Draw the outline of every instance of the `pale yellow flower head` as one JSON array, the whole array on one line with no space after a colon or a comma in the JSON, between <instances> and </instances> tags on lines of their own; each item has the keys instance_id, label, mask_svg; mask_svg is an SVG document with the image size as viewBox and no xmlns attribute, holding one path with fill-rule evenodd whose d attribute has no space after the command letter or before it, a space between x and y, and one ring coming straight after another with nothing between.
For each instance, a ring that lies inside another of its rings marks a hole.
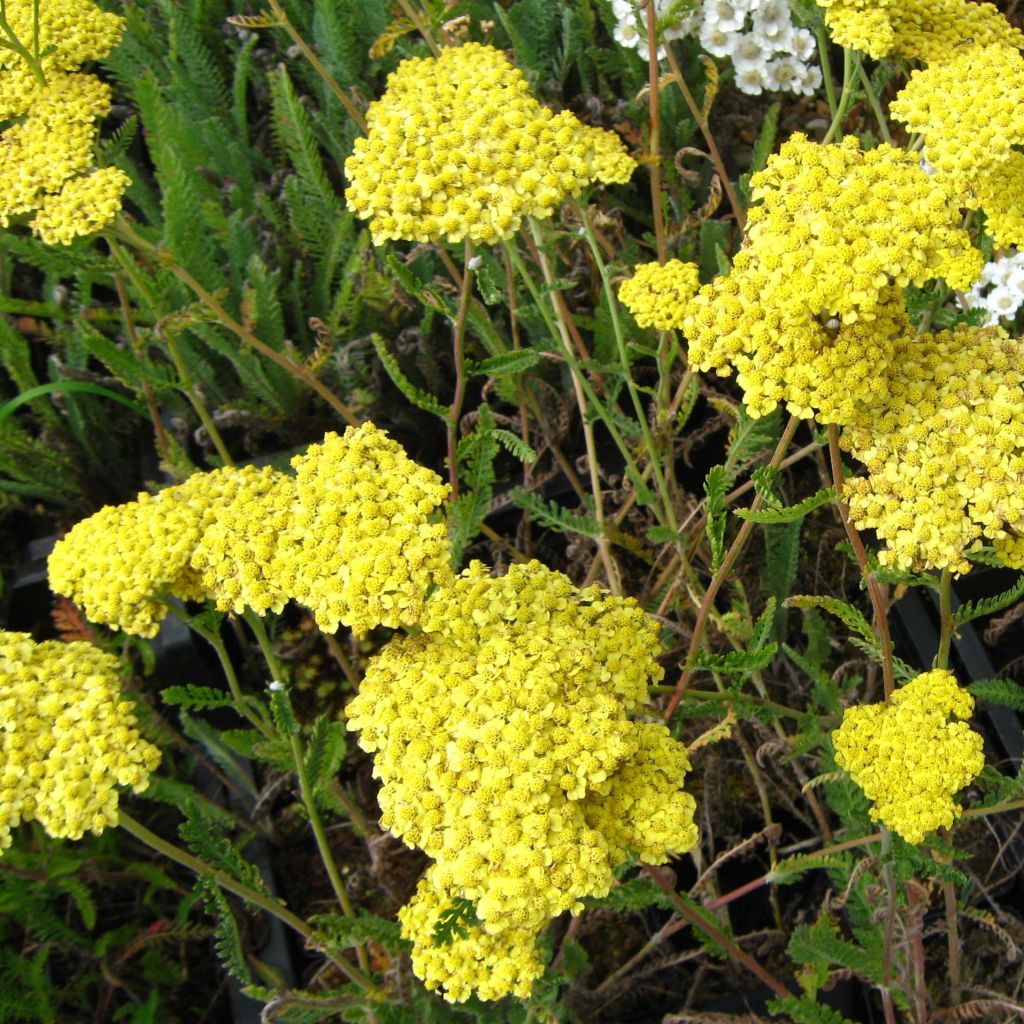
<instances>
[{"instance_id":1,"label":"pale yellow flower head","mask_svg":"<svg viewBox=\"0 0 1024 1024\"><path fill-rule=\"evenodd\" d=\"M961 574L971 569L966 553L983 542L1000 544L1007 530L1024 532L1024 428L1019 411L1024 405L1024 345L1000 329L960 326L956 330L918 336L909 334L894 344L887 372L888 392L883 403L864 404L842 433L841 444L869 470L866 476L849 479L844 488L853 521L861 529L873 529L885 544L878 556L883 564L909 569L950 569Z\"/></svg>"},{"instance_id":2,"label":"pale yellow flower head","mask_svg":"<svg viewBox=\"0 0 1024 1024\"><path fill-rule=\"evenodd\" d=\"M952 796L981 772L984 762L982 737L967 724L975 705L972 696L958 686L952 672L936 670L918 676L883 703L847 708L840 727L832 735L837 764L847 771L873 804L870 815L913 845L922 842L927 832L952 825L961 812Z\"/></svg>"},{"instance_id":3,"label":"pale yellow flower head","mask_svg":"<svg viewBox=\"0 0 1024 1024\"><path fill-rule=\"evenodd\" d=\"M343 436L332 433L291 461L296 471L295 547L285 586L296 600L310 608L321 630L334 633L343 622L360 635L381 624L393 627L418 623L428 590L451 579L450 550L444 522L435 514L451 489L432 471L411 461L401 446L370 422L348 429Z\"/></svg>"},{"instance_id":4,"label":"pale yellow flower head","mask_svg":"<svg viewBox=\"0 0 1024 1024\"><path fill-rule=\"evenodd\" d=\"M818 0L818 6L825 8L825 21L833 40L839 45L861 51L876 59L892 54L928 62L947 59L959 48L966 45L983 46L994 44L1017 48L1024 47L1024 35L1010 24L992 3L973 3L968 0Z\"/></svg>"},{"instance_id":5,"label":"pale yellow flower head","mask_svg":"<svg viewBox=\"0 0 1024 1024\"><path fill-rule=\"evenodd\" d=\"M391 239L493 242L512 235L525 217L548 218L562 202L593 181L626 182L636 166L614 134L581 124L568 110L555 115L531 96L525 77L495 48L474 43L446 50L438 58L408 59L389 77L386 92L367 111L368 135L356 140L354 152L345 163L347 204L358 216L369 221L375 243Z\"/></svg>"},{"instance_id":6,"label":"pale yellow flower head","mask_svg":"<svg viewBox=\"0 0 1024 1024\"><path fill-rule=\"evenodd\" d=\"M699 288L699 268L694 263L685 263L679 260L670 260L663 265L653 262L634 267L634 276L622 284L619 290L620 301L630 310L639 326L665 330L682 328L689 303Z\"/></svg>"},{"instance_id":7,"label":"pale yellow flower head","mask_svg":"<svg viewBox=\"0 0 1024 1024\"><path fill-rule=\"evenodd\" d=\"M33 642L29 634L0 631L0 852L11 844L11 830L23 821L38 820L50 836L79 839L88 831L97 834L118 823L118 786L129 786L135 793L145 789L160 760L160 751L140 736L131 703L120 698L118 660L87 643Z\"/></svg>"},{"instance_id":8,"label":"pale yellow flower head","mask_svg":"<svg viewBox=\"0 0 1024 1024\"><path fill-rule=\"evenodd\" d=\"M481 942L506 990L520 994L519 983L530 984L535 966L527 936L539 934L551 918L567 910L578 914L583 896L604 896L613 883L613 871L631 852L647 863L658 863L695 845L694 800L679 788L689 765L685 750L664 727L630 720L646 699L648 685L660 679L658 628L631 600L609 596L596 587L578 591L567 578L535 562L513 566L497 580L478 561L429 600L418 634L394 639L371 662L360 691L347 710L349 728L360 732L359 745L375 754L374 773L381 778L381 825L435 859L423 904L409 910L409 935L423 934L437 913L441 893L471 901L481 925L469 944L443 954L422 950L423 976L446 986L445 963L454 971L446 999L464 999L470 990L494 992L461 962Z\"/></svg>"},{"instance_id":9,"label":"pale yellow flower head","mask_svg":"<svg viewBox=\"0 0 1024 1024\"><path fill-rule=\"evenodd\" d=\"M67 179L58 194L45 197L30 224L37 236L45 243L69 245L75 238L89 235L107 226L121 209L123 194L132 182L122 170L110 167L96 170L86 176Z\"/></svg>"}]
</instances>

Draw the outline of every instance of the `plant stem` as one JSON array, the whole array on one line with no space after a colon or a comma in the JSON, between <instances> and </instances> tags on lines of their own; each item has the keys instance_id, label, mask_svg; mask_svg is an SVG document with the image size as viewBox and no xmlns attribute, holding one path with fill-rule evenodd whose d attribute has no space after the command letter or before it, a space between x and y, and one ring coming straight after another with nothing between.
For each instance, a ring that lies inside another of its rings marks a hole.
<instances>
[{"instance_id":1,"label":"plant stem","mask_svg":"<svg viewBox=\"0 0 1024 1024\"><path fill-rule=\"evenodd\" d=\"M894 679L892 643L888 623L888 610L879 582L871 570L866 550L858 532L850 518L848 505L843 497L843 474L839 442L839 432L836 424L828 424L830 462L833 484L837 496L840 516L867 587L873 607L876 631L879 637L883 672L884 697L888 699L894 691Z\"/></svg>"},{"instance_id":2,"label":"plant stem","mask_svg":"<svg viewBox=\"0 0 1024 1024\"><path fill-rule=\"evenodd\" d=\"M353 919L356 914L333 856L310 783L306 761L299 737L296 733L290 732L288 736L293 762L298 779L301 798L311 825L320 856L328 875L332 888L345 916ZM275 652L262 620L257 614L247 611L244 616L259 645L273 680L284 686L284 671ZM357 944L355 948L360 968L365 972L369 970L369 958L364 944Z\"/></svg>"},{"instance_id":3,"label":"plant stem","mask_svg":"<svg viewBox=\"0 0 1024 1024\"><path fill-rule=\"evenodd\" d=\"M219 869L214 868L182 849L156 835L121 809L119 813L119 826L150 848L199 875L210 879L223 888L251 904L261 908L284 923L300 935L310 947L320 950L354 983L369 994L378 994L372 979L341 956L330 954L318 944L313 930L300 918L285 907L281 902L238 881Z\"/></svg>"},{"instance_id":4,"label":"plant stem","mask_svg":"<svg viewBox=\"0 0 1024 1024\"><path fill-rule=\"evenodd\" d=\"M882 960L882 987L881 992L886 1024L895 1024L895 1013L890 991L894 948L894 934L896 915L896 883L892 860L887 858L891 851L891 832L882 828L882 856L885 861L883 869L883 876L886 886L886 908Z\"/></svg>"},{"instance_id":5,"label":"plant stem","mask_svg":"<svg viewBox=\"0 0 1024 1024\"><path fill-rule=\"evenodd\" d=\"M673 904L677 915L697 930L702 932L725 949L731 959L754 975L781 998L790 998L792 994L789 989L764 968L752 957L744 951L730 938L694 910L687 902L682 899L671 884L663 877L661 871L648 871L647 875L666 895Z\"/></svg>"},{"instance_id":6,"label":"plant stem","mask_svg":"<svg viewBox=\"0 0 1024 1024\"><path fill-rule=\"evenodd\" d=\"M435 57L440 55L441 49L433 38L428 28L423 21L412 5L408 0L398 0L399 5L406 16L411 21L425 41Z\"/></svg>"},{"instance_id":7,"label":"plant stem","mask_svg":"<svg viewBox=\"0 0 1024 1024\"><path fill-rule=\"evenodd\" d=\"M741 698L737 698L729 692L693 690L688 688L685 695L689 699L717 702L733 702L738 700L771 710L780 715L800 720L806 718L807 712L801 712L767 699L744 694ZM654 685L649 688L653 693L672 693L676 689L672 686Z\"/></svg>"},{"instance_id":8,"label":"plant stem","mask_svg":"<svg viewBox=\"0 0 1024 1024\"><path fill-rule=\"evenodd\" d=\"M747 518L742 524L738 533L718 570L712 578L702 600L694 626L683 672L666 709L664 717L668 722L678 705L695 670L690 666L701 645L715 597L727 578L757 524ZM793 415L785 427L769 465L776 470L780 464L800 421ZM751 504L751 511L758 511L763 503L759 494Z\"/></svg>"},{"instance_id":9,"label":"plant stem","mask_svg":"<svg viewBox=\"0 0 1024 1024\"><path fill-rule=\"evenodd\" d=\"M700 129L708 148L708 153L730 202L736 222L741 230L745 228L746 218L745 210L730 180L709 124L708 120L698 106L686 82L680 67L672 51L671 44L666 44L665 50L674 78L695 121Z\"/></svg>"},{"instance_id":10,"label":"plant stem","mask_svg":"<svg viewBox=\"0 0 1024 1024\"><path fill-rule=\"evenodd\" d=\"M824 22L817 24L815 31L827 101L832 119L836 116L838 108L829 52L829 41Z\"/></svg>"},{"instance_id":11,"label":"plant stem","mask_svg":"<svg viewBox=\"0 0 1024 1024\"><path fill-rule=\"evenodd\" d=\"M855 58L856 70L879 127L880 134L886 144L895 145L881 106L880 101L874 90L869 77L863 66L862 59L859 53Z\"/></svg>"},{"instance_id":12,"label":"plant stem","mask_svg":"<svg viewBox=\"0 0 1024 1024\"><path fill-rule=\"evenodd\" d=\"M940 610L940 633L938 646L933 665L933 669L948 669L951 642L954 629L954 621L952 609L952 573L948 568L942 570L939 581L938 590Z\"/></svg>"},{"instance_id":13,"label":"plant stem","mask_svg":"<svg viewBox=\"0 0 1024 1024\"><path fill-rule=\"evenodd\" d=\"M649 175L658 262L664 265L666 258L666 246L664 220L662 206L660 152L660 124L659 69L657 57L657 17L654 0L646 0L646 10L649 62L649 133Z\"/></svg>"},{"instance_id":14,"label":"plant stem","mask_svg":"<svg viewBox=\"0 0 1024 1024\"><path fill-rule=\"evenodd\" d=\"M829 144L841 130L842 123L847 113L851 96L854 73L854 62L853 51L844 47L844 59L842 91L831 123L821 144Z\"/></svg>"},{"instance_id":15,"label":"plant stem","mask_svg":"<svg viewBox=\"0 0 1024 1024\"><path fill-rule=\"evenodd\" d=\"M115 223L114 231L126 242L151 255L184 283L217 318L220 322L244 342L275 363L316 392L350 425L359 426L360 422L351 409L336 396L308 369L275 350L234 319L214 296L203 288L189 272L178 264L171 253L152 244L135 231L123 216L119 215Z\"/></svg>"},{"instance_id":16,"label":"plant stem","mask_svg":"<svg viewBox=\"0 0 1024 1024\"><path fill-rule=\"evenodd\" d=\"M472 286L472 242L467 238L465 242L464 255L464 270L461 278L460 301L454 328L455 389L449 413L447 427L448 467L451 490L450 501L454 502L459 497L458 452L458 431L465 394L466 384L464 349L467 319Z\"/></svg>"},{"instance_id":17,"label":"plant stem","mask_svg":"<svg viewBox=\"0 0 1024 1024\"><path fill-rule=\"evenodd\" d=\"M304 56L314 68L364 135L368 133L365 119L352 100L318 58L316 54L300 35L290 21L279 0L269 0L270 7L280 24Z\"/></svg>"}]
</instances>

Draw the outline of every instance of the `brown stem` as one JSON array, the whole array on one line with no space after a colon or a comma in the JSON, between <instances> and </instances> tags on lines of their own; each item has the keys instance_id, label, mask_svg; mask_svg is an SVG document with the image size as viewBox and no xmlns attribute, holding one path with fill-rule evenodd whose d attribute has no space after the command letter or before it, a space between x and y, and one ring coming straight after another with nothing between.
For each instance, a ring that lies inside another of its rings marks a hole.
<instances>
[{"instance_id":1,"label":"brown stem","mask_svg":"<svg viewBox=\"0 0 1024 1024\"><path fill-rule=\"evenodd\" d=\"M692 634L685 667L664 715L666 721L670 719L679 703L694 672L691 666L702 642L715 597L727 578L745 546L756 524L751 520L745 520L718 570L714 575L702 600ZM769 465L777 470L800 421L792 416L785 427ZM758 511L763 503L759 494L751 504L751 511Z\"/></svg>"},{"instance_id":2,"label":"brown stem","mask_svg":"<svg viewBox=\"0 0 1024 1024\"><path fill-rule=\"evenodd\" d=\"M646 10L649 59L649 85L650 91L649 102L650 124L649 153L649 173L658 262L664 265L666 258L665 232L661 198L661 174L659 145L660 141L659 92L659 68L657 56L657 19L654 0L646 0Z\"/></svg>"},{"instance_id":3,"label":"brown stem","mask_svg":"<svg viewBox=\"0 0 1024 1024\"><path fill-rule=\"evenodd\" d=\"M745 229L746 217L745 211L731 182L707 119L697 105L684 77L670 45L666 45L665 50L675 80L681 91L692 116L700 129L707 145L709 155L729 200L737 223L741 230Z\"/></svg>"},{"instance_id":4,"label":"brown stem","mask_svg":"<svg viewBox=\"0 0 1024 1024\"><path fill-rule=\"evenodd\" d=\"M673 904L677 915L695 929L702 932L727 951L730 959L753 974L781 998L792 998L790 990L741 948L730 938L694 910L688 903L683 900L663 875L661 871L655 870L647 872L648 877L663 891Z\"/></svg>"},{"instance_id":5,"label":"brown stem","mask_svg":"<svg viewBox=\"0 0 1024 1024\"><path fill-rule=\"evenodd\" d=\"M888 610L880 584L871 570L866 550L858 532L849 515L849 506L843 498L843 475L839 441L839 430L835 424L828 424L828 431L830 461L833 484L838 500L840 515L868 590L874 612L875 628L880 640L883 674L884 695L887 700L892 695L894 688L893 651L888 622Z\"/></svg>"}]
</instances>

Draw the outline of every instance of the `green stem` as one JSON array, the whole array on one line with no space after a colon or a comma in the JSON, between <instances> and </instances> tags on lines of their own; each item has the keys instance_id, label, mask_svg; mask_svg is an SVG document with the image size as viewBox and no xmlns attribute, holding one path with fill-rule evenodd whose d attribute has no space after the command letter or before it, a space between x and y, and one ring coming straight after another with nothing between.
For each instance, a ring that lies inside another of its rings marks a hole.
<instances>
[{"instance_id":1,"label":"green stem","mask_svg":"<svg viewBox=\"0 0 1024 1024\"><path fill-rule=\"evenodd\" d=\"M885 142L890 145L895 145L888 127L886 119L881 107L879 98L875 92L868 75L863 66L859 53L855 58L856 70L879 127L880 134Z\"/></svg>"},{"instance_id":2,"label":"green stem","mask_svg":"<svg viewBox=\"0 0 1024 1024\"><path fill-rule=\"evenodd\" d=\"M3 33L2 45L9 49L21 58L29 69L40 87L45 88L49 85L39 57L39 0L34 0L33 19L33 27L34 37L33 44L35 53L30 52L20 40L7 20L6 3L0 4L0 29Z\"/></svg>"},{"instance_id":3,"label":"green stem","mask_svg":"<svg viewBox=\"0 0 1024 1024\"><path fill-rule=\"evenodd\" d=\"M951 595L952 574L949 569L944 569L940 576L938 588L940 607L940 634L938 647L933 664L933 669L948 669L950 648L954 627Z\"/></svg>"},{"instance_id":4,"label":"green stem","mask_svg":"<svg viewBox=\"0 0 1024 1024\"><path fill-rule=\"evenodd\" d=\"M846 115L851 97L854 74L854 55L852 50L844 48L844 62L842 91L831 123L822 143L829 144L841 130L842 122Z\"/></svg>"},{"instance_id":5,"label":"green stem","mask_svg":"<svg viewBox=\"0 0 1024 1024\"><path fill-rule=\"evenodd\" d=\"M610 314L616 345L626 384L642 434L655 483L663 504L663 517L665 524L675 533L677 529L673 504L665 476L660 463L658 450L649 424L647 412L642 403L633 378L619 314L617 298L612 287L610 275L600 251L585 207L581 204L574 204L579 213L592 256L598 268Z\"/></svg>"},{"instance_id":6,"label":"green stem","mask_svg":"<svg viewBox=\"0 0 1024 1024\"><path fill-rule=\"evenodd\" d=\"M691 699L715 702L734 702L738 700L768 709L782 716L800 720L804 720L809 712L798 711L768 699L745 694L740 698L729 692L693 690L687 687L686 694L687 699ZM673 693L676 687L665 685L654 685L649 688L652 692L664 694ZM827 723L831 719L825 718L823 724Z\"/></svg>"},{"instance_id":7,"label":"green stem","mask_svg":"<svg viewBox=\"0 0 1024 1024\"><path fill-rule=\"evenodd\" d=\"M817 25L815 31L818 46L819 56L826 95L831 117L835 118L838 108L834 80L832 74L829 50L829 39L823 22Z\"/></svg>"},{"instance_id":8,"label":"green stem","mask_svg":"<svg viewBox=\"0 0 1024 1024\"><path fill-rule=\"evenodd\" d=\"M119 826L140 841L155 851L192 871L202 877L208 878L245 901L266 911L299 934L308 945L321 951L354 983L369 994L378 994L376 987L369 976L342 957L330 954L319 945L313 931L306 923L277 900L254 889L158 836L126 813L123 809L119 809Z\"/></svg>"},{"instance_id":9,"label":"green stem","mask_svg":"<svg viewBox=\"0 0 1024 1024\"><path fill-rule=\"evenodd\" d=\"M466 378L464 353L466 329L469 305L472 288L472 258L473 248L471 242L467 237L464 248L464 269L461 280L459 307L454 327L455 390L450 408L447 425L448 470L451 489L450 501L454 502L459 497L458 452L458 431L466 389Z\"/></svg>"},{"instance_id":10,"label":"green stem","mask_svg":"<svg viewBox=\"0 0 1024 1024\"><path fill-rule=\"evenodd\" d=\"M356 914L333 856L309 779L306 761L297 733L290 733L288 737L294 766L298 778L301 798L311 825L320 856L328 875L332 888L345 916L353 919ZM273 648L262 619L250 610L244 616L257 641L275 683L282 686L286 684L284 670ZM369 958L364 944L357 944L355 948L360 967L364 971L369 971Z\"/></svg>"}]
</instances>

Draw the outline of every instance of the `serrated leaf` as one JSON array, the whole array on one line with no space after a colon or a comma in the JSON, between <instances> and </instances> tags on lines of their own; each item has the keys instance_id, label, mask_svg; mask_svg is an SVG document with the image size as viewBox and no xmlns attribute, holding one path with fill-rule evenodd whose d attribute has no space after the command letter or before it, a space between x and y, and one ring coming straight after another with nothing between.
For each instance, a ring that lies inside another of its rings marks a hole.
<instances>
[{"instance_id":1,"label":"serrated leaf","mask_svg":"<svg viewBox=\"0 0 1024 1024\"><path fill-rule=\"evenodd\" d=\"M245 954L239 930L226 896L213 881L201 877L196 884L202 892L207 908L216 918L215 941L215 948L222 963L229 973L244 983L250 983L253 979Z\"/></svg>"},{"instance_id":2,"label":"serrated leaf","mask_svg":"<svg viewBox=\"0 0 1024 1024\"><path fill-rule=\"evenodd\" d=\"M571 513L553 501L546 501L540 496L517 487L510 493L513 503L530 513L532 520L542 527L566 533L576 533L596 540L602 535L595 520Z\"/></svg>"},{"instance_id":3,"label":"serrated leaf","mask_svg":"<svg viewBox=\"0 0 1024 1024\"><path fill-rule=\"evenodd\" d=\"M283 737L299 734L299 726L289 697L286 690L282 689L271 690L270 701L270 707L273 720L279 734Z\"/></svg>"},{"instance_id":4,"label":"serrated leaf","mask_svg":"<svg viewBox=\"0 0 1024 1024\"><path fill-rule=\"evenodd\" d=\"M726 509L725 498L728 482L725 466L715 466L707 474L704 487L706 496L706 531L711 549L711 573L717 572L725 556L724 538L726 519L725 513Z\"/></svg>"},{"instance_id":5,"label":"serrated leaf","mask_svg":"<svg viewBox=\"0 0 1024 1024\"><path fill-rule=\"evenodd\" d=\"M541 361L538 353L532 349L523 349L504 353L479 361L467 360L466 369L470 374L490 376L510 375L524 372L537 365Z\"/></svg>"},{"instance_id":6,"label":"serrated leaf","mask_svg":"<svg viewBox=\"0 0 1024 1024\"><path fill-rule=\"evenodd\" d=\"M834 870L845 872L850 866L849 858L839 854L831 855L809 854L805 855L797 855L778 861L774 870L769 877L769 881L775 884L784 885L791 884L801 879L806 873L816 870Z\"/></svg>"},{"instance_id":7,"label":"serrated leaf","mask_svg":"<svg viewBox=\"0 0 1024 1024\"><path fill-rule=\"evenodd\" d=\"M784 508L763 509L756 511L748 509L740 509L734 510L734 514L741 518L762 524L786 524L796 522L802 519L810 512L824 505L832 503L835 499L835 491L831 488L826 488L805 499L796 505Z\"/></svg>"},{"instance_id":8,"label":"serrated leaf","mask_svg":"<svg viewBox=\"0 0 1024 1024\"><path fill-rule=\"evenodd\" d=\"M992 614L1005 608L1019 600L1024 593L1024 575L1022 575L1013 586L997 595L974 602L970 601L962 605L954 614L953 618L954 626L957 627L978 618Z\"/></svg>"},{"instance_id":9,"label":"serrated leaf","mask_svg":"<svg viewBox=\"0 0 1024 1024\"><path fill-rule=\"evenodd\" d=\"M990 703L1011 708L1024 713L1024 686L1010 679L986 679L976 681L969 684L967 689L975 698Z\"/></svg>"},{"instance_id":10,"label":"serrated leaf","mask_svg":"<svg viewBox=\"0 0 1024 1024\"><path fill-rule=\"evenodd\" d=\"M434 946L450 945L457 939L465 939L469 937L469 927L481 925L473 901L455 895L449 905L440 911L435 921L431 937Z\"/></svg>"},{"instance_id":11,"label":"serrated leaf","mask_svg":"<svg viewBox=\"0 0 1024 1024\"><path fill-rule=\"evenodd\" d=\"M770 597L761 615L755 624L748 649L750 653L756 653L766 648L773 624L774 615L776 608L776 601L775 597Z\"/></svg>"},{"instance_id":12,"label":"serrated leaf","mask_svg":"<svg viewBox=\"0 0 1024 1024\"><path fill-rule=\"evenodd\" d=\"M765 668L770 665L778 649L778 644L773 641L756 651L734 651L723 654L715 654L698 650L687 667L693 669L703 669L731 675L747 675Z\"/></svg>"},{"instance_id":13,"label":"serrated leaf","mask_svg":"<svg viewBox=\"0 0 1024 1024\"><path fill-rule=\"evenodd\" d=\"M161 698L164 703L181 708L186 711L205 710L227 707L234 707L234 699L230 693L209 687L189 684L184 686L170 686L161 691Z\"/></svg>"},{"instance_id":14,"label":"serrated leaf","mask_svg":"<svg viewBox=\"0 0 1024 1024\"><path fill-rule=\"evenodd\" d=\"M371 341L385 371L402 394L414 405L437 416L447 422L450 415L450 409L428 393L417 387L405 376L394 356L388 351L382 338L374 332L371 336Z\"/></svg>"},{"instance_id":15,"label":"serrated leaf","mask_svg":"<svg viewBox=\"0 0 1024 1024\"><path fill-rule=\"evenodd\" d=\"M355 917L331 914L314 915L309 922L326 945L342 949L370 941L395 954L406 951L411 947L411 943L401 937L401 929L399 923L370 913L361 912Z\"/></svg>"},{"instance_id":16,"label":"serrated leaf","mask_svg":"<svg viewBox=\"0 0 1024 1024\"><path fill-rule=\"evenodd\" d=\"M593 900L594 904L613 911L627 912L653 906L671 910L674 909L671 899L653 882L647 878L640 877L632 879L615 887L606 896Z\"/></svg>"},{"instance_id":17,"label":"serrated leaf","mask_svg":"<svg viewBox=\"0 0 1024 1024\"><path fill-rule=\"evenodd\" d=\"M332 720L322 713L314 721L305 749L305 764L310 790L319 803L323 803L322 795L338 772L344 759L347 747L346 730L344 723Z\"/></svg>"},{"instance_id":18,"label":"serrated leaf","mask_svg":"<svg viewBox=\"0 0 1024 1024\"><path fill-rule=\"evenodd\" d=\"M827 612L836 617L851 629L857 633L869 644L877 648L877 639L871 625L859 610L845 601L827 596L798 595L789 598L783 603L787 607L795 607L803 609L816 608Z\"/></svg>"},{"instance_id":19,"label":"serrated leaf","mask_svg":"<svg viewBox=\"0 0 1024 1024\"><path fill-rule=\"evenodd\" d=\"M768 1001L768 1009L774 1015L786 1015L795 1024L854 1024L849 1019L830 1007L819 1003L812 997L804 995L799 997L775 998Z\"/></svg>"},{"instance_id":20,"label":"serrated leaf","mask_svg":"<svg viewBox=\"0 0 1024 1024\"><path fill-rule=\"evenodd\" d=\"M763 169L769 156L774 152L779 115L781 108L781 104L775 101L764 114L762 124L758 138L754 145L750 169L752 173Z\"/></svg>"},{"instance_id":21,"label":"serrated leaf","mask_svg":"<svg viewBox=\"0 0 1024 1024\"><path fill-rule=\"evenodd\" d=\"M510 431L500 428L495 428L492 433L495 439L511 454L521 462L527 465L534 463L537 458L536 452L521 438Z\"/></svg>"}]
</instances>

